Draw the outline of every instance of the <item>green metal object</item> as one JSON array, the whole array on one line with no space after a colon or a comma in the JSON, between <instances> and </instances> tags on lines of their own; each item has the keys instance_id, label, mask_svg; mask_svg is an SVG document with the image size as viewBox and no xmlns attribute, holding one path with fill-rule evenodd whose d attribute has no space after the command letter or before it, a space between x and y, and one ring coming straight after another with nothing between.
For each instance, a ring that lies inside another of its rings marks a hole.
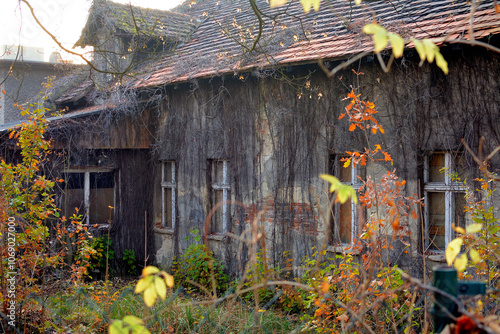
<instances>
[{"instance_id":1,"label":"green metal object","mask_svg":"<svg viewBox=\"0 0 500 334\"><path fill-rule=\"evenodd\" d=\"M457 271L455 268L447 267L440 267L435 269L434 270L434 275L433 286L445 292L454 297L461 295L486 295L486 283L474 281L457 281ZM454 322L453 318L459 317L458 305L451 299L438 292L434 292L434 303L432 311L434 318L434 328L436 333L440 333L447 324Z\"/></svg>"},{"instance_id":2,"label":"green metal object","mask_svg":"<svg viewBox=\"0 0 500 334\"><path fill-rule=\"evenodd\" d=\"M449 315L458 316L458 308L455 302L442 294L438 292L434 292L434 303L432 311L434 318L434 329L436 333L440 333L446 325L453 322L453 318ZM434 275L433 286L445 292L454 297L457 297L458 290L457 281L457 272L455 268L447 267L441 267L434 270Z\"/></svg>"},{"instance_id":3,"label":"green metal object","mask_svg":"<svg viewBox=\"0 0 500 334\"><path fill-rule=\"evenodd\" d=\"M461 295L485 295L486 293L486 283L482 282L472 281L458 281L458 294Z\"/></svg>"}]
</instances>

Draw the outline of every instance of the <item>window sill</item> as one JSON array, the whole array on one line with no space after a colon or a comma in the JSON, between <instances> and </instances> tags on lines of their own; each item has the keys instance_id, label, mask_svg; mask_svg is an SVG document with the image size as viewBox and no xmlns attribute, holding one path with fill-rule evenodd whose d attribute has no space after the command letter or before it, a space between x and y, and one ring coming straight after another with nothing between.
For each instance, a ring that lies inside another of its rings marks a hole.
<instances>
[{"instance_id":1,"label":"window sill","mask_svg":"<svg viewBox=\"0 0 500 334\"><path fill-rule=\"evenodd\" d=\"M228 238L229 237L225 234L209 234L207 237L208 240L223 241L227 240Z\"/></svg>"},{"instance_id":2,"label":"window sill","mask_svg":"<svg viewBox=\"0 0 500 334\"><path fill-rule=\"evenodd\" d=\"M435 252L426 252L425 257L426 255L426 259L430 261L444 263L446 262L446 258L444 252L441 252L437 251Z\"/></svg>"},{"instance_id":3,"label":"window sill","mask_svg":"<svg viewBox=\"0 0 500 334\"><path fill-rule=\"evenodd\" d=\"M173 236L174 233L174 229L170 228L155 227L154 230L154 232L158 234L169 235Z\"/></svg>"},{"instance_id":4,"label":"window sill","mask_svg":"<svg viewBox=\"0 0 500 334\"><path fill-rule=\"evenodd\" d=\"M341 245L337 246L329 245L331 246L327 246L326 250L330 252L336 253L347 254L358 255L362 252L361 251L358 246L356 249L353 245Z\"/></svg>"}]
</instances>

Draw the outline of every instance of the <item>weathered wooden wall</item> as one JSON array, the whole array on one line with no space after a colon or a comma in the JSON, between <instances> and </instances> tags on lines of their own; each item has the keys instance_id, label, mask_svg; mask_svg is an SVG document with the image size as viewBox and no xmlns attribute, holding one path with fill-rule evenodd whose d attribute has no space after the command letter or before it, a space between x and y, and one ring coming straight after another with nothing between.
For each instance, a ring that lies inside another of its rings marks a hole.
<instances>
[{"instance_id":1,"label":"weathered wooden wall","mask_svg":"<svg viewBox=\"0 0 500 334\"><path fill-rule=\"evenodd\" d=\"M207 194L209 186L206 180L208 159L229 159L232 179L232 199L241 205L232 205L232 222L230 233L241 234L257 210L265 209L267 245L274 265L280 263L285 250L298 262L324 241L324 215L326 208L326 184L317 176L328 171L328 155L366 147L365 137L348 131L347 119L337 120L346 104L342 100L352 88L359 88L363 98L375 102L379 111L378 118L386 130L385 135L367 135L370 143L383 145L395 160L394 165L375 165L368 172L378 175L393 169L408 182L406 190L409 195L422 193L423 156L426 151L463 150L459 139L464 138L475 148L481 135L488 137L487 151L500 144L500 93L498 78L500 74L500 57L493 53L478 49L462 48L444 51L445 56L449 61L450 73L447 77L433 65L418 66L416 53L410 52L387 73L382 72L377 64L365 61L355 70L365 74L357 78L349 68L330 80L315 65L294 68L291 73L286 73L288 79L303 77L314 71L308 79L289 81L280 76L261 78L248 73L243 80L230 76L169 87L161 110L156 144L155 225L159 227L159 176L161 159L175 160L178 165L178 225L173 233L163 233L161 227L156 229L157 262L169 265L173 256L184 250L189 244L185 239L193 228L202 231L208 213ZM238 242L233 240L212 241L211 245L217 255L225 259L231 271L238 271L240 261L245 261L245 254L238 254ZM409 219L413 255L418 255L420 222ZM415 266L416 257L400 257L396 256L403 266ZM475 170L474 164L468 159L471 171ZM491 168L498 168L498 159Z\"/></svg>"}]
</instances>

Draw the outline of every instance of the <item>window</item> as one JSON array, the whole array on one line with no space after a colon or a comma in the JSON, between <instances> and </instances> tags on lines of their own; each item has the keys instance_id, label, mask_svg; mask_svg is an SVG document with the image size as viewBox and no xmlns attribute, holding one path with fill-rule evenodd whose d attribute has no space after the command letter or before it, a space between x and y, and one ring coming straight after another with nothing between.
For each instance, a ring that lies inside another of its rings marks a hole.
<instances>
[{"instance_id":1,"label":"window","mask_svg":"<svg viewBox=\"0 0 500 334\"><path fill-rule=\"evenodd\" d=\"M229 181L228 162L227 160L211 160L210 169L211 199L211 205L210 209L215 211L213 212L211 230L212 233L221 234L227 232L229 225L229 210L230 206L229 203L231 186Z\"/></svg>"},{"instance_id":2,"label":"window","mask_svg":"<svg viewBox=\"0 0 500 334\"><path fill-rule=\"evenodd\" d=\"M62 205L62 212L64 216L69 217L75 213L75 208L78 208L78 212L83 215L83 223L92 225L109 223L112 218L111 213L111 207L115 207L114 198L114 173L107 171L69 171L64 174L65 183L63 188Z\"/></svg>"},{"instance_id":3,"label":"window","mask_svg":"<svg viewBox=\"0 0 500 334\"><path fill-rule=\"evenodd\" d=\"M342 244L347 245L351 244L358 234L358 227L359 223L357 207L351 200L349 200L343 204L336 203L333 212L333 216L331 220L331 238L330 243L336 245ZM358 165L354 166L352 164L346 168L343 167L342 156L332 155L330 161L330 173L338 178L342 182L351 186L356 190L359 190L363 184L361 180L365 178L366 171L365 166Z\"/></svg>"},{"instance_id":4,"label":"window","mask_svg":"<svg viewBox=\"0 0 500 334\"><path fill-rule=\"evenodd\" d=\"M176 220L176 170L175 161L166 161L162 163L162 179L161 183L162 191L162 226L166 228L174 229Z\"/></svg>"},{"instance_id":5,"label":"window","mask_svg":"<svg viewBox=\"0 0 500 334\"><path fill-rule=\"evenodd\" d=\"M452 228L452 224L463 227L465 226L465 216L464 212L465 200L464 195L465 189L464 184L454 180L453 176L457 176L463 180L464 168L464 160L461 154L447 152L442 154L438 152L426 156L425 161L424 178L425 182L424 187L425 205L424 209L425 215L425 227L427 235L425 242L426 252L437 252L444 251L448 243L455 237Z\"/></svg>"}]
</instances>

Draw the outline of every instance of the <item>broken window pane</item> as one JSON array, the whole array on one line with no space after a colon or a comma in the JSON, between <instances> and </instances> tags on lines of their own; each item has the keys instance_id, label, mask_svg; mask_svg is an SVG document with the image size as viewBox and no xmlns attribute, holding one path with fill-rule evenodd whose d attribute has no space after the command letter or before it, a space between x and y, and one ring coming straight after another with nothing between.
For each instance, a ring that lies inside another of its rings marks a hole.
<instances>
[{"instance_id":1,"label":"broken window pane","mask_svg":"<svg viewBox=\"0 0 500 334\"><path fill-rule=\"evenodd\" d=\"M112 218L112 209L109 207L114 207L114 174L111 172L94 172L74 173L70 172L65 174L65 187L63 191L62 202L62 211L64 216L69 217L75 212L75 208L79 208L79 212L84 218L82 222L92 224L103 224L109 222Z\"/></svg>"},{"instance_id":2,"label":"broken window pane","mask_svg":"<svg viewBox=\"0 0 500 334\"><path fill-rule=\"evenodd\" d=\"M174 162L168 161L164 163L164 169L163 182L167 182L170 183L174 182L173 175L174 168L173 163Z\"/></svg>"},{"instance_id":3,"label":"broken window pane","mask_svg":"<svg viewBox=\"0 0 500 334\"><path fill-rule=\"evenodd\" d=\"M445 154L437 153L436 153L429 156L429 182L445 182L445 174L442 170L445 166Z\"/></svg>"},{"instance_id":4,"label":"broken window pane","mask_svg":"<svg viewBox=\"0 0 500 334\"><path fill-rule=\"evenodd\" d=\"M224 205L220 205L217 209L213 214L213 225L214 229L213 232L218 233L224 233ZM215 190L214 193L214 197L213 201L214 207L219 203L222 203L224 200L223 191L221 190Z\"/></svg>"},{"instance_id":5,"label":"broken window pane","mask_svg":"<svg viewBox=\"0 0 500 334\"><path fill-rule=\"evenodd\" d=\"M90 173L90 184L89 223L92 224L100 224L109 223L112 219L112 209L109 207L114 207L114 180L113 173L107 172L103 172L99 173Z\"/></svg>"},{"instance_id":6,"label":"broken window pane","mask_svg":"<svg viewBox=\"0 0 500 334\"><path fill-rule=\"evenodd\" d=\"M466 214L464 210L467 204L466 202L465 195L464 193L455 193L454 196L454 216L453 223L455 223L455 225L460 227L465 228L466 224Z\"/></svg>"},{"instance_id":7,"label":"broken window pane","mask_svg":"<svg viewBox=\"0 0 500 334\"><path fill-rule=\"evenodd\" d=\"M84 194L84 173L66 173L65 176L65 182L63 191L62 202L62 215L68 218L72 216L76 212L75 208L77 208L79 214L85 215Z\"/></svg>"},{"instance_id":8,"label":"broken window pane","mask_svg":"<svg viewBox=\"0 0 500 334\"><path fill-rule=\"evenodd\" d=\"M164 213L163 211L165 225L164 226L168 228L173 228L173 209L172 211L173 205L173 189L171 188L163 188L164 195Z\"/></svg>"},{"instance_id":9,"label":"broken window pane","mask_svg":"<svg viewBox=\"0 0 500 334\"><path fill-rule=\"evenodd\" d=\"M427 194L429 199L428 201L429 205L428 209L429 215L429 250L439 250L444 251L445 247L445 216L446 212L445 201L445 192L432 192Z\"/></svg>"},{"instance_id":10,"label":"broken window pane","mask_svg":"<svg viewBox=\"0 0 500 334\"><path fill-rule=\"evenodd\" d=\"M339 239L341 243L346 244L351 243L352 219L352 210L351 201L349 200L344 203L345 204L340 204L339 211L340 211L339 224Z\"/></svg>"}]
</instances>

